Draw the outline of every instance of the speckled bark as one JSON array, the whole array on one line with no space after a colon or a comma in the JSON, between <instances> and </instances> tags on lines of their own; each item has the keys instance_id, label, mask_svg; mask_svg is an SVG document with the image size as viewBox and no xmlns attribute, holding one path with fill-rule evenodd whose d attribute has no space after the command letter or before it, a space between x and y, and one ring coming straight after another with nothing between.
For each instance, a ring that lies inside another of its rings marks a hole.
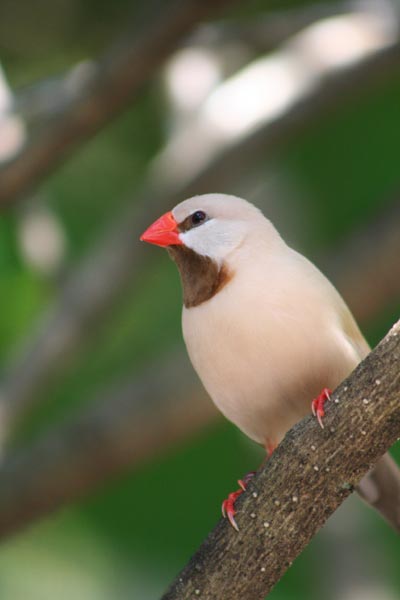
<instances>
[{"instance_id":1,"label":"speckled bark","mask_svg":"<svg viewBox=\"0 0 400 600\"><path fill-rule=\"evenodd\" d=\"M225 521L221 520L173 583L161 600L213 600L230 599L260 600L265 597L327 519L339 506L370 468L400 436L400 320L379 345L336 390L326 410L325 429L321 430L315 419L307 417L291 430L263 468L250 484L247 491L237 502L239 534Z\"/></svg>"}]
</instances>

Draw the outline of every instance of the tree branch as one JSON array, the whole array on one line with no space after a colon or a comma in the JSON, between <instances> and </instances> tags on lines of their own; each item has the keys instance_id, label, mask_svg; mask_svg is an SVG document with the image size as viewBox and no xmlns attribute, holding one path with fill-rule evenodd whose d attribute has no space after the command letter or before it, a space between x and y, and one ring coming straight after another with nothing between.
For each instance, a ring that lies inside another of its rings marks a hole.
<instances>
[{"instance_id":1,"label":"tree branch","mask_svg":"<svg viewBox=\"0 0 400 600\"><path fill-rule=\"evenodd\" d=\"M379 345L336 390L327 409L324 430L320 429L318 423L311 416L304 419L291 430L266 464L251 482L246 493L237 501L240 532L236 533L226 520L222 520L211 533L177 578L162 600L181 600L227 598L263 599L330 516L351 492L359 481L400 436L400 320Z\"/></svg>"},{"instance_id":2,"label":"tree branch","mask_svg":"<svg viewBox=\"0 0 400 600\"><path fill-rule=\"evenodd\" d=\"M154 12L146 24L142 23L127 35L125 41L112 50L87 76L86 84L80 96L76 99L33 140L13 159L0 169L0 205L4 205L34 190L35 186L70 154L81 143L92 136L130 104L136 94L183 38L202 20L215 13L225 5L233 4L233 0L177 0L167 3L158 1L154 6Z\"/></svg>"}]
</instances>

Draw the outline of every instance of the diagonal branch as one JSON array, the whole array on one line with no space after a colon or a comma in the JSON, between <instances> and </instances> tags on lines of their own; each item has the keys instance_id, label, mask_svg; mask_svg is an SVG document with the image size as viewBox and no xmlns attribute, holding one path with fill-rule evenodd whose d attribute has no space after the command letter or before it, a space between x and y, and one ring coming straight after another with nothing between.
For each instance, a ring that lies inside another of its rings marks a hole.
<instances>
[{"instance_id":1,"label":"diagonal branch","mask_svg":"<svg viewBox=\"0 0 400 600\"><path fill-rule=\"evenodd\" d=\"M4 205L13 200L33 191L36 185L62 161L70 155L78 145L92 136L129 105L142 86L146 83L165 59L199 22L220 10L223 6L233 4L233 0L173 0L175 1L153 3L153 13L146 23L141 23L127 35L125 41L112 51L88 74L86 84L80 96L64 109L63 113L42 129L41 133L12 160L0 169L0 205Z\"/></svg>"},{"instance_id":2,"label":"diagonal branch","mask_svg":"<svg viewBox=\"0 0 400 600\"><path fill-rule=\"evenodd\" d=\"M324 431L314 419L308 416L292 429L267 463L250 484L248 490L238 501L240 533L236 533L226 521L221 521L211 533L174 582L162 600L191 600L197 597L207 600L218 598L245 598L249 600L261 600L273 587L329 517L351 492L359 481L400 436L400 320L379 345L338 388L327 411Z\"/></svg>"}]
</instances>

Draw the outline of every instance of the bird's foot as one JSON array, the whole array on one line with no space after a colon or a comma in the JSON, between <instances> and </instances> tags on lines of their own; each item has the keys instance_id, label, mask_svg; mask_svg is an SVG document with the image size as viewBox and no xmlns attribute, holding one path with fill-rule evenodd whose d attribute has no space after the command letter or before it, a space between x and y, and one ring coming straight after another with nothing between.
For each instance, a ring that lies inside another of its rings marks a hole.
<instances>
[{"instance_id":1,"label":"bird's foot","mask_svg":"<svg viewBox=\"0 0 400 600\"><path fill-rule=\"evenodd\" d=\"M234 506L237 499L247 488L248 483L255 476L255 470L246 474L243 478L238 480L238 483L240 487L237 491L230 493L227 499L224 500L222 504L222 513L225 518L228 518L233 528L237 531L239 531L239 528L234 518L236 513L235 506Z\"/></svg>"},{"instance_id":2,"label":"bird's foot","mask_svg":"<svg viewBox=\"0 0 400 600\"><path fill-rule=\"evenodd\" d=\"M277 446L277 445L275 442L268 440L265 445L265 447L267 454L265 459L263 463L269 459L271 457Z\"/></svg>"},{"instance_id":3,"label":"bird's foot","mask_svg":"<svg viewBox=\"0 0 400 600\"><path fill-rule=\"evenodd\" d=\"M325 387L321 392L312 402L311 406L313 415L316 417L322 429L324 428L323 422L322 420L325 414L324 407L326 401L330 399L331 390Z\"/></svg>"}]
</instances>

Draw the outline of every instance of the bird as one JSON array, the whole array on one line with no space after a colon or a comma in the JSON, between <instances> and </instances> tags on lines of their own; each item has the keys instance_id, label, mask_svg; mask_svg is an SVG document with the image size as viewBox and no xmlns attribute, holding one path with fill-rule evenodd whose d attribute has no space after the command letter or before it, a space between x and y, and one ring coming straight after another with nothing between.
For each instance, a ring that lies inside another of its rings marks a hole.
<instances>
[{"instance_id":1,"label":"bird","mask_svg":"<svg viewBox=\"0 0 400 600\"><path fill-rule=\"evenodd\" d=\"M141 236L140 240L165 248L177 266L181 278L183 298L182 319L183 336L191 362L208 394L222 413L250 438L265 448L268 458L293 425L312 412L323 428L324 405L332 392L370 352L370 348L345 302L334 286L310 260L287 245L270 220L253 204L236 196L218 193L211 193L191 197L181 202L150 225ZM366 502L378 510L396 531L400 534L400 470L389 454L385 454L358 485L357 491ZM230 494L222 505L222 511L235 529L239 529L236 518L235 501L245 489L254 472L239 480L240 489Z\"/></svg>"}]
</instances>

